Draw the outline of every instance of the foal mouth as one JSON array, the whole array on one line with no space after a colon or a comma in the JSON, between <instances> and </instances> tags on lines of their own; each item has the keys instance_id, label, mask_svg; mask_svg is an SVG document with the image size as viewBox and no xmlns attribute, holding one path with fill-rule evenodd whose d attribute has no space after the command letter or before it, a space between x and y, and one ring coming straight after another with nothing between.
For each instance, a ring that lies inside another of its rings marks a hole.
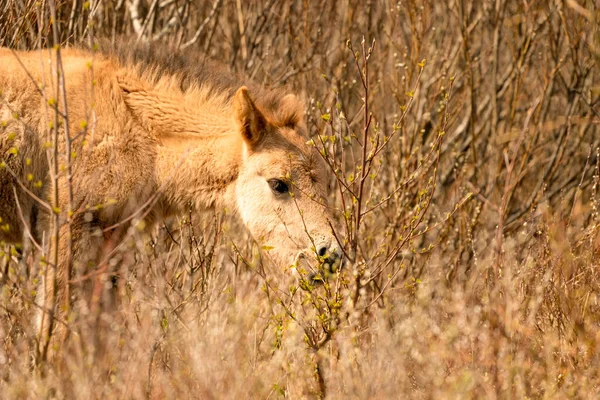
<instances>
[{"instance_id":1,"label":"foal mouth","mask_svg":"<svg viewBox=\"0 0 600 400\"><path fill-rule=\"evenodd\" d=\"M297 255L295 264L297 267L307 266L303 270L308 272L306 279L313 285L321 285L330 279L340 271L344 269L346 263L346 259L343 255L333 254L323 256L313 257L307 256L306 252L302 251ZM309 259L317 260L317 264L316 268L310 265Z\"/></svg>"},{"instance_id":2,"label":"foal mouth","mask_svg":"<svg viewBox=\"0 0 600 400\"><path fill-rule=\"evenodd\" d=\"M319 266L319 270L310 274L308 277L310 281L313 285L318 285L322 284L332 278L336 274L340 271L344 269L347 260L343 257L335 257L334 259L326 258Z\"/></svg>"}]
</instances>

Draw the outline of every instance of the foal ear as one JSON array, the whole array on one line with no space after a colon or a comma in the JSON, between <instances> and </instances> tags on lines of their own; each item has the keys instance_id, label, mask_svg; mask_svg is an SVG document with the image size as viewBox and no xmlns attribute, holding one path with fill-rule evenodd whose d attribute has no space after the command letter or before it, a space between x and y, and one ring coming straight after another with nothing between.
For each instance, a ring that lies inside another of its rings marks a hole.
<instances>
[{"instance_id":1,"label":"foal ear","mask_svg":"<svg viewBox=\"0 0 600 400\"><path fill-rule=\"evenodd\" d=\"M267 121L250 97L248 90L245 86L238 89L233 98L233 105L234 117L244 139L248 145L253 146L257 144L262 138L264 136L268 126L268 122Z\"/></svg>"},{"instance_id":2,"label":"foal ear","mask_svg":"<svg viewBox=\"0 0 600 400\"><path fill-rule=\"evenodd\" d=\"M287 94L280 100L279 109L280 125L288 127L294 129L299 125L303 125L304 109L304 101L294 94Z\"/></svg>"}]
</instances>

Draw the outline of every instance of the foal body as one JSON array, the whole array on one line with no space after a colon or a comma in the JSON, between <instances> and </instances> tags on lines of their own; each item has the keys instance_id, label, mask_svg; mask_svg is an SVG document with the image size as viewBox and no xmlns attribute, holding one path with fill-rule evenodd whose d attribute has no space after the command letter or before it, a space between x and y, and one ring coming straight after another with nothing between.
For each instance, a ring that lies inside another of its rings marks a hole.
<instances>
[{"instance_id":1,"label":"foal body","mask_svg":"<svg viewBox=\"0 0 600 400\"><path fill-rule=\"evenodd\" d=\"M285 267L294 264L300 256L328 262L332 265L340 260L340 249L330 230L330 211L327 205L327 168L314 148L306 144L308 138L302 115L302 105L293 94L249 88L234 80L225 85L211 73L202 73L184 68L163 73L160 61L139 62L133 49L130 54L101 54L75 49L62 50L60 65L54 51L20 52L0 49L0 228L0 240L16 244L28 237L44 254L44 280L38 301L43 310L39 329L49 335L53 326L54 316L69 308L68 282L75 271L83 275L107 262L115 245L121 243L131 225L143 221L147 227L169 216L192 210L226 209L235 212L259 243L272 249L269 253L275 262Z\"/></svg>"}]
</instances>

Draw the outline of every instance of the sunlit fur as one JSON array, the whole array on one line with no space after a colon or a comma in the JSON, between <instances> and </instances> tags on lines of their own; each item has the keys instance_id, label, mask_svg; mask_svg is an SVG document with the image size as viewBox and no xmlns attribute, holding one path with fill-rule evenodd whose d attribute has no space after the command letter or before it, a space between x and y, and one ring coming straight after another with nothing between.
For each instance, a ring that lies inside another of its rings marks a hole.
<instances>
[{"instance_id":1,"label":"sunlit fur","mask_svg":"<svg viewBox=\"0 0 600 400\"><path fill-rule=\"evenodd\" d=\"M326 247L329 253L339 256L339 246L330 231L326 166L315 149L306 144L308 137L302 114L303 106L295 96L250 85L246 88L241 81L217 73L215 64L173 65L174 56L143 61L135 51L96 53L80 50L62 50L66 88L70 134L73 139L72 159L73 180L72 257L74 270L82 274L92 266L102 263L113 247L123 240L131 223L120 223L133 215L132 221L143 216L147 227L171 215L193 210L217 209L237 213L250 232L284 273L302 254L316 266L315 247ZM5 229L0 232L0 240L18 242L30 232L38 240L52 238L46 213L16 182L8 171L13 171L30 191L46 201L52 199L53 185L50 175L52 132L49 127L54 121L53 103L64 113L61 94L57 94L55 53L48 50L17 54L3 48L0 52L0 120L0 157L7 165L0 173L0 216ZM63 217L68 206L64 129L62 125L59 130L60 143L59 206ZM59 244L57 304L64 303L60 289L64 285L67 225L62 225ZM291 194L275 194L266 181L278 177L289 183ZM45 286L46 305L53 300L54 292Z\"/></svg>"}]
</instances>

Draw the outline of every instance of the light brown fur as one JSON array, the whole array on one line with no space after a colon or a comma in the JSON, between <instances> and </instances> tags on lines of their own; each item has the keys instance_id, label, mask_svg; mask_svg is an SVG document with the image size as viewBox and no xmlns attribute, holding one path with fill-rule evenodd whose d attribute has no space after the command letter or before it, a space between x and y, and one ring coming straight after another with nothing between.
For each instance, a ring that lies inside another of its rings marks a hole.
<instances>
[{"instance_id":1,"label":"light brown fur","mask_svg":"<svg viewBox=\"0 0 600 400\"><path fill-rule=\"evenodd\" d=\"M260 91L257 98L245 87L220 90L211 85L210 79L199 81L169 73L161 76L159 64L146 69L117 56L95 54L82 50L63 50L70 135L73 139L73 215L71 225L73 233L72 264L75 271L83 275L91 265L98 265L110 246L121 241L130 223L121 223L132 216L144 216L148 226L166 217L189 210L226 209L237 213L259 244L273 248L268 254L282 267L293 265L299 255L315 255L315 248L326 250L325 254L339 260L340 252L329 226L330 212L324 204L327 197L326 167L314 149L305 143L308 139L301 115L302 104L292 95L267 94L268 102L262 104ZM51 237L48 213L19 186L9 170L32 192L44 200L49 200L53 191L50 175L52 152L43 148L53 138L48 124L54 120L54 111L47 103L56 97L63 113L62 102L56 92L56 62L54 53L46 50L26 53L0 49L0 122L0 162L6 162L6 168L0 169L0 193L1 241L19 242L30 232L38 240ZM67 225L63 224L59 244L58 293L45 286L46 305L57 296L59 306L65 302L60 291L64 285L67 255ZM59 128L60 144L59 206L63 215L68 206L64 130ZM293 195L275 193L269 185L268 179L280 179L288 183ZM42 329L48 329L48 322L42 322Z\"/></svg>"}]
</instances>

